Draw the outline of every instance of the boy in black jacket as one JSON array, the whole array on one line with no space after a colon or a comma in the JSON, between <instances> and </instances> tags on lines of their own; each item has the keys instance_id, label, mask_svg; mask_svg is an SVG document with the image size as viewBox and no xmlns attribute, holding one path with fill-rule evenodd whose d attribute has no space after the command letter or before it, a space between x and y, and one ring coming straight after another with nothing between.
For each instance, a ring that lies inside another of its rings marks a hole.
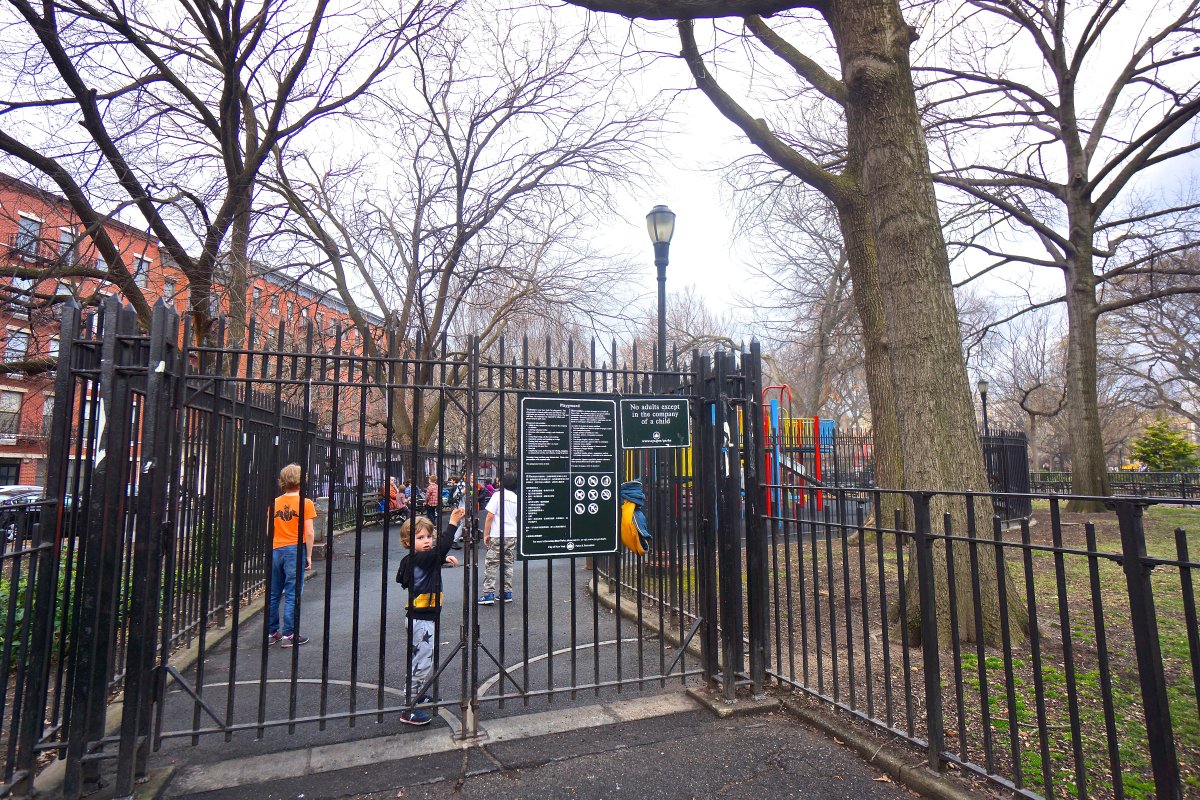
<instances>
[{"instance_id":1,"label":"boy in black jacket","mask_svg":"<svg viewBox=\"0 0 1200 800\"><path fill-rule=\"evenodd\" d=\"M409 646L410 664L408 685L411 691L423 690L422 694L413 701L417 704L431 702L430 687L424 686L432 674L434 650L436 646L436 625L443 604L442 597L441 569L443 565L458 566L457 558L447 555L453 543L455 530L465 515L465 509L455 508L435 544L433 523L425 516L412 516L400 526L400 538L402 545L411 551L401 561L395 580L408 590ZM431 715L422 711L412 710L401 714L402 721L415 725L426 725L432 720Z\"/></svg>"}]
</instances>

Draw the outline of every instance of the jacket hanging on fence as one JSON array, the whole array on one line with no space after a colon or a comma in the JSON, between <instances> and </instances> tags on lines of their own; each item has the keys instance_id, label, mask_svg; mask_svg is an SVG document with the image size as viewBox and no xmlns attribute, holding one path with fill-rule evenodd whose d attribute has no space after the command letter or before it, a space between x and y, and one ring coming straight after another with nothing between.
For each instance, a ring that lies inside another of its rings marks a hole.
<instances>
[{"instance_id":1,"label":"jacket hanging on fence","mask_svg":"<svg viewBox=\"0 0 1200 800\"><path fill-rule=\"evenodd\" d=\"M638 556L644 556L652 541L646 517L642 507L645 502L644 490L639 480L622 483L618 492L621 500L621 540L625 547Z\"/></svg>"}]
</instances>

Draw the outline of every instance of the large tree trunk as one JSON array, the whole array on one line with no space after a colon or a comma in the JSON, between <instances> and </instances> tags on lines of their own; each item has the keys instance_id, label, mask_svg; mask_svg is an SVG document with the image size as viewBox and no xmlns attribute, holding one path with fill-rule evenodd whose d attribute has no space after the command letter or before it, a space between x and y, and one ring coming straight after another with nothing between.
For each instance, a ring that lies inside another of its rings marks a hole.
<instances>
[{"instance_id":1,"label":"large tree trunk","mask_svg":"<svg viewBox=\"0 0 1200 800\"><path fill-rule=\"evenodd\" d=\"M872 240L871 222L864 198L859 191L854 193L837 211L853 285L853 298L860 321L864 354L864 370L871 410L876 480L879 488L901 488L905 485L901 455L898 412L892 383L891 360L875 246ZM894 505L905 510L905 505L898 497L883 504L884 509Z\"/></svg>"},{"instance_id":2,"label":"large tree trunk","mask_svg":"<svg viewBox=\"0 0 1200 800\"><path fill-rule=\"evenodd\" d=\"M231 224L230 233L228 297L229 309L229 334L226 345L233 348L240 348L244 340L248 320L247 305L250 277L249 241L251 216L252 190L248 188L241 192Z\"/></svg>"},{"instance_id":3,"label":"large tree trunk","mask_svg":"<svg viewBox=\"0 0 1200 800\"><path fill-rule=\"evenodd\" d=\"M902 466L906 488L951 491L985 491L989 490L970 394L947 258L911 75L908 50L914 35L904 20L897 0L833 0L825 11L836 41L844 80L849 90L846 108L849 158L862 165L862 189L869 202L886 323L902 451ZM1025 628L1024 605L994 548L978 547L979 574L971 575L968 548L955 546L956 610L960 633L972 635L976 623L970 587L979 594L983 637L996 642L1001 625L1000 591L1008 593L1011 631L1020 639ZM950 612L945 545L935 548L935 573L939 628L948 632ZM932 511L934 526L948 512L956 534L966 532L966 503L959 498L936 499ZM920 629L915 569L907 582L910 629ZM977 501L976 516L980 521L991 519L990 503Z\"/></svg>"},{"instance_id":4,"label":"large tree trunk","mask_svg":"<svg viewBox=\"0 0 1200 800\"><path fill-rule=\"evenodd\" d=\"M1097 386L1097 319L1095 278L1092 267L1092 249L1094 232L1090 214L1079 199L1068 203L1072 250L1068 255L1065 274L1068 321L1066 411L1070 441L1072 494L1094 497L1108 496L1110 490L1100 422ZM1103 501L1070 500L1068 511L1103 511Z\"/></svg>"},{"instance_id":5,"label":"large tree trunk","mask_svg":"<svg viewBox=\"0 0 1200 800\"><path fill-rule=\"evenodd\" d=\"M1033 469L1040 470L1042 464L1039 447L1039 415L1030 413L1027 413L1027 450L1029 462Z\"/></svg>"}]
</instances>

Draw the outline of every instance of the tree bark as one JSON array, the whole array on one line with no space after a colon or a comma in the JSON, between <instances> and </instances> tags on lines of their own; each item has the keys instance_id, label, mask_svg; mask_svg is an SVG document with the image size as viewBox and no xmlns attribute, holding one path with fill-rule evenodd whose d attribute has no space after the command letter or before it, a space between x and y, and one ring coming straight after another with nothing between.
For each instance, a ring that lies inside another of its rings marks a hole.
<instances>
[{"instance_id":1,"label":"tree bark","mask_svg":"<svg viewBox=\"0 0 1200 800\"><path fill-rule=\"evenodd\" d=\"M849 159L862 165L862 189L869 203L884 310L898 420L905 487L941 491L989 491L962 350L947 256L911 74L908 50L915 36L903 18L897 0L835 0L824 10L838 48L843 78L849 90L846 107ZM1000 591L1008 593L1011 630L1019 639L1027 625L1015 585L994 547L978 547L979 572L972 576L967 546L954 546L959 633L973 633L976 623L970 587L974 586L980 600L984 638L994 642L1002 624L999 611ZM933 521L948 513L953 532L966 533L966 502L975 502L975 519L990 520L993 511L986 499L975 501L936 497L931 511ZM948 630L950 617L945 544L935 548L935 572L939 627ZM909 618L902 623L919 632L919 598L915 569L907 578Z\"/></svg>"},{"instance_id":2,"label":"tree bark","mask_svg":"<svg viewBox=\"0 0 1200 800\"><path fill-rule=\"evenodd\" d=\"M228 346L236 349L241 347L244 341L248 318L247 307L247 295L249 290L250 276L249 241L251 218L252 190L239 190L240 195L230 228L229 273L228 279L229 333Z\"/></svg>"},{"instance_id":3,"label":"tree bark","mask_svg":"<svg viewBox=\"0 0 1200 800\"><path fill-rule=\"evenodd\" d=\"M1072 251L1068 253L1065 275L1067 283L1066 300L1070 333L1067 342L1067 416L1070 441L1072 494L1093 497L1107 496L1110 491L1099 413L1097 382L1097 314L1096 281L1092 266L1092 247L1094 232L1090 213L1080 208L1082 201L1069 203ZM1074 512L1102 511L1103 501L1071 499L1067 510Z\"/></svg>"},{"instance_id":4,"label":"tree bark","mask_svg":"<svg viewBox=\"0 0 1200 800\"><path fill-rule=\"evenodd\" d=\"M878 267L869 214L865 199L859 190L853 190L838 209L839 224L843 238L853 285L853 298L860 321L864 354L864 370L871 410L876 480L879 488L900 489L905 485L901 454L898 413L891 372L891 357ZM897 498L884 504L885 509L892 504L906 510L906 504Z\"/></svg>"}]
</instances>

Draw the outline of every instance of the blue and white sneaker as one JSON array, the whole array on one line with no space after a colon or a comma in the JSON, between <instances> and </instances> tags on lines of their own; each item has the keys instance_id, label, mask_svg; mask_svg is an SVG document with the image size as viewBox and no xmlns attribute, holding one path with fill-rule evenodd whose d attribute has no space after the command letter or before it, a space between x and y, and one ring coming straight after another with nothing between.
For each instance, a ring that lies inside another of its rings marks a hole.
<instances>
[{"instance_id":1,"label":"blue and white sneaker","mask_svg":"<svg viewBox=\"0 0 1200 800\"><path fill-rule=\"evenodd\" d=\"M414 710L413 711L401 712L400 717L401 721L407 724L418 726L428 725L432 719L431 715L425 712Z\"/></svg>"},{"instance_id":2,"label":"blue and white sneaker","mask_svg":"<svg viewBox=\"0 0 1200 800\"><path fill-rule=\"evenodd\" d=\"M484 594L478 599L477 604L489 606L494 605L496 601L496 596L494 592L489 592Z\"/></svg>"},{"instance_id":3,"label":"blue and white sneaker","mask_svg":"<svg viewBox=\"0 0 1200 800\"><path fill-rule=\"evenodd\" d=\"M513 596L511 591L505 591L503 594L503 601L507 603L513 601Z\"/></svg>"}]
</instances>

